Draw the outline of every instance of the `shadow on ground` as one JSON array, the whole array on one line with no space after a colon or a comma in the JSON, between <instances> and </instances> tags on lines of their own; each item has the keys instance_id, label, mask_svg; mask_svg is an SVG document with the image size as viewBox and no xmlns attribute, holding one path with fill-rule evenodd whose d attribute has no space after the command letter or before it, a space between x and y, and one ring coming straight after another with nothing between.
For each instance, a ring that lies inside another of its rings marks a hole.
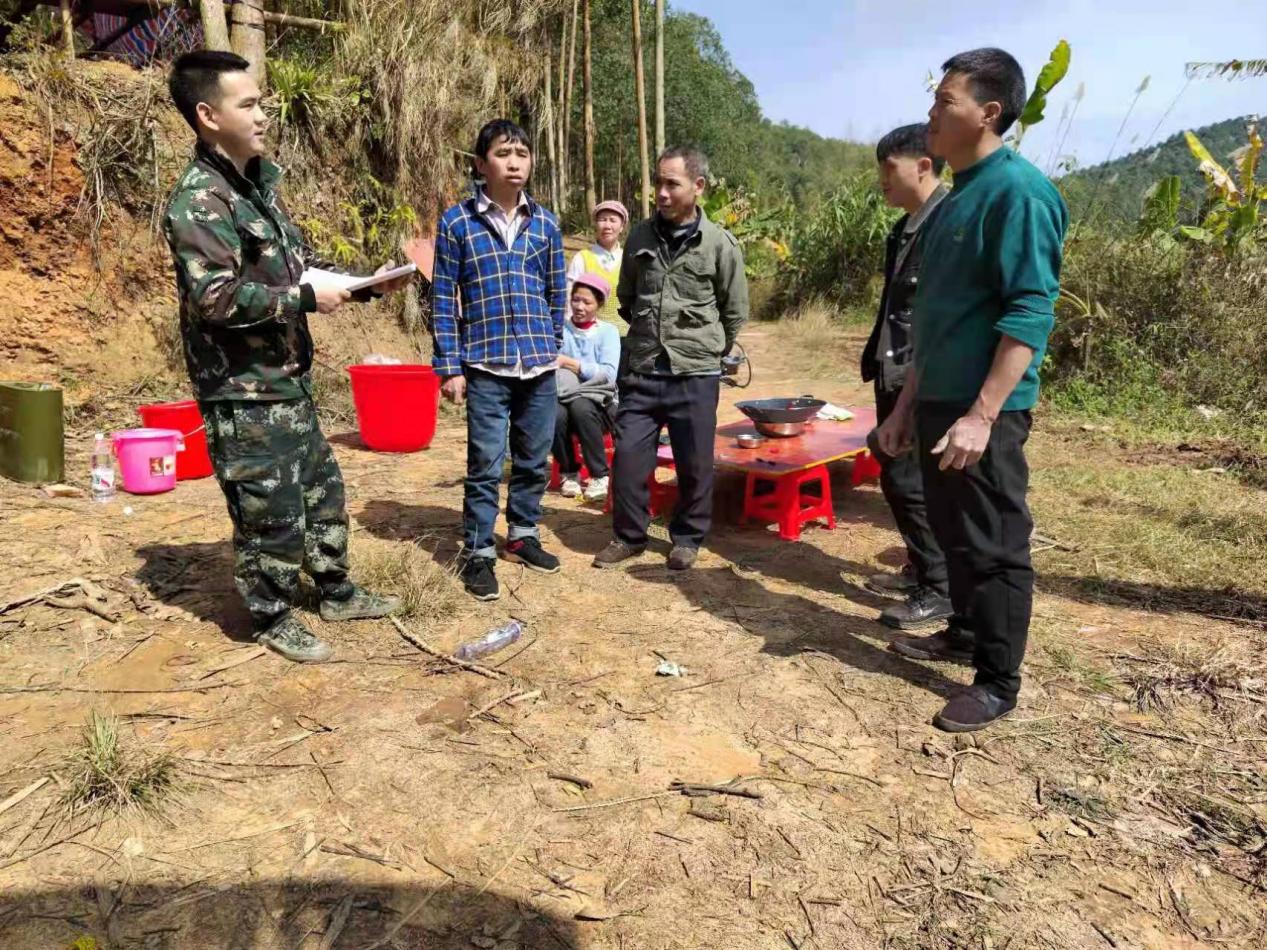
<instances>
[{"instance_id":1,"label":"shadow on ground","mask_svg":"<svg viewBox=\"0 0 1267 950\"><path fill-rule=\"evenodd\" d=\"M165 604L185 610L202 621L216 624L233 640L252 640L254 631L250 616L237 592L233 579L233 552L230 541L146 545L135 551L144 560L135 577L154 598Z\"/></svg>"},{"instance_id":2,"label":"shadow on ground","mask_svg":"<svg viewBox=\"0 0 1267 950\"><path fill-rule=\"evenodd\" d=\"M1111 579L1087 575L1054 574L1040 571L1036 582L1043 592L1062 596L1085 603L1166 613L1192 613L1217 619L1250 621L1256 623L1267 622L1267 597L1230 587L1222 589L1162 585Z\"/></svg>"},{"instance_id":3,"label":"shadow on ground","mask_svg":"<svg viewBox=\"0 0 1267 950\"><path fill-rule=\"evenodd\" d=\"M576 925L571 919L543 916L505 896L456 884L381 886L349 880L306 881L292 878L282 882L262 882L225 886L199 882L184 886L89 884L75 888L9 892L0 897L0 947L65 947L82 937L92 937L100 947L132 946L155 950L198 947L255 950L330 947L425 947L429 950L470 949L473 937L491 946L505 938L514 947L573 949L580 946Z\"/></svg>"}]
</instances>

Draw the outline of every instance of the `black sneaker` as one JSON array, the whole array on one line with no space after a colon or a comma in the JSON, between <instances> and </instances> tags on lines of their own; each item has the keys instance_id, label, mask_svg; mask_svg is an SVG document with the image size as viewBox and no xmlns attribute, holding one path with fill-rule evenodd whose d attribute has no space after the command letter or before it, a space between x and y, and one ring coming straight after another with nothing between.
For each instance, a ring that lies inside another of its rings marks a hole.
<instances>
[{"instance_id":1,"label":"black sneaker","mask_svg":"<svg viewBox=\"0 0 1267 950\"><path fill-rule=\"evenodd\" d=\"M1001 698L982 686L973 685L956 694L933 719L933 724L943 731L955 733L977 731L1003 718L1016 708L1016 700Z\"/></svg>"},{"instance_id":2,"label":"black sneaker","mask_svg":"<svg viewBox=\"0 0 1267 950\"><path fill-rule=\"evenodd\" d=\"M503 557L508 561L520 563L531 570L546 574L558 573L560 569L560 558L545 551L537 537L530 536L510 541L503 548Z\"/></svg>"},{"instance_id":3,"label":"black sneaker","mask_svg":"<svg viewBox=\"0 0 1267 950\"><path fill-rule=\"evenodd\" d=\"M499 585L495 573L495 562L493 558L473 556L467 558L461 569L460 575L466 590L476 599L482 601L493 601L499 599L500 595Z\"/></svg>"},{"instance_id":4,"label":"black sneaker","mask_svg":"<svg viewBox=\"0 0 1267 950\"><path fill-rule=\"evenodd\" d=\"M871 575L865 585L872 592L889 597L898 597L908 595L919 586L914 574L913 566L908 562L896 573L883 573Z\"/></svg>"},{"instance_id":5,"label":"black sneaker","mask_svg":"<svg viewBox=\"0 0 1267 950\"><path fill-rule=\"evenodd\" d=\"M912 659L968 664L972 662L974 651L974 638L970 633L954 627L950 628L928 636L916 637L901 637L892 642L891 648L894 652Z\"/></svg>"},{"instance_id":6,"label":"black sneaker","mask_svg":"<svg viewBox=\"0 0 1267 950\"><path fill-rule=\"evenodd\" d=\"M912 592L904 602L887 608L881 612L879 619L884 625L901 630L917 629L948 620L954 613L950 599L940 595L930 588L922 587Z\"/></svg>"}]
</instances>

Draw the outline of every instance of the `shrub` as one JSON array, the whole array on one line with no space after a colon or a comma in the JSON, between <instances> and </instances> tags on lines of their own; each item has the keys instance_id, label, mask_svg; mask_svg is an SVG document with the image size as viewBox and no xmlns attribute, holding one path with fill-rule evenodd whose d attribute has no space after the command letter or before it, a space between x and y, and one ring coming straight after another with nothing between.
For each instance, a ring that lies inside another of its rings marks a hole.
<instances>
[{"instance_id":1,"label":"shrub","mask_svg":"<svg viewBox=\"0 0 1267 950\"><path fill-rule=\"evenodd\" d=\"M821 296L841 306L857 305L871 301L874 286L883 268L886 235L901 212L887 207L875 184L874 175L868 172L854 175L826 198L794 228L790 253L778 276L780 303L786 306L801 303L814 296Z\"/></svg>"},{"instance_id":2,"label":"shrub","mask_svg":"<svg viewBox=\"0 0 1267 950\"><path fill-rule=\"evenodd\" d=\"M1200 245L1183 245L1165 236L1122 240L1087 231L1066 248L1062 296L1049 352L1048 376L1062 396L1090 408L1096 403L1105 411L1159 408L1159 404L1203 403L1251 418L1267 415L1267 331L1260 316L1267 283L1267 254L1241 255L1231 258Z\"/></svg>"}]
</instances>

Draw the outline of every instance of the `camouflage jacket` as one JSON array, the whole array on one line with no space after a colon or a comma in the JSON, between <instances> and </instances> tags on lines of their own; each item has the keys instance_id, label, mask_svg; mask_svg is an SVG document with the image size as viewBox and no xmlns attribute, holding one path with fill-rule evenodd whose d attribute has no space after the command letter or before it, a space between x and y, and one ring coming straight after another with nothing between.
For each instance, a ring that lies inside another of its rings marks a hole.
<instances>
[{"instance_id":1,"label":"camouflage jacket","mask_svg":"<svg viewBox=\"0 0 1267 950\"><path fill-rule=\"evenodd\" d=\"M180 321L187 366L197 398L202 401L232 400L271 401L309 396L313 346L306 315L317 310L312 288L299 282L306 267L336 268L317 258L283 206L277 191L282 169L264 159L253 160L244 177L228 159L200 142L194 157L170 194L164 221L165 234L173 255L180 306Z\"/></svg>"}]
</instances>

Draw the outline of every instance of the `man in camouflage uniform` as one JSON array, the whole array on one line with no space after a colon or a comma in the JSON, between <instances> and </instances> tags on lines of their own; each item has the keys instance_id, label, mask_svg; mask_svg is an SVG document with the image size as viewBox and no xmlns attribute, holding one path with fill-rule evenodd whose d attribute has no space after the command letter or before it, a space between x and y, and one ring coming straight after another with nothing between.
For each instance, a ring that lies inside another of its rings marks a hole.
<instances>
[{"instance_id":1,"label":"man in camouflage uniform","mask_svg":"<svg viewBox=\"0 0 1267 950\"><path fill-rule=\"evenodd\" d=\"M199 136L195 156L171 193L163 226L174 257L186 365L205 421L208 448L234 524L235 581L256 624L258 642L295 661L320 663L332 653L291 611L302 568L316 581L321 593L320 614L326 621L383 617L399 609L399 598L372 595L348 580L348 522L341 471L319 426L309 380L314 348L306 314L331 313L352 297L347 291L299 282L306 267L330 267L318 260L287 213L277 193L281 170L263 157L265 126L258 87L248 74L246 61L229 53L199 51L178 58L169 81L173 100Z\"/></svg>"}]
</instances>

